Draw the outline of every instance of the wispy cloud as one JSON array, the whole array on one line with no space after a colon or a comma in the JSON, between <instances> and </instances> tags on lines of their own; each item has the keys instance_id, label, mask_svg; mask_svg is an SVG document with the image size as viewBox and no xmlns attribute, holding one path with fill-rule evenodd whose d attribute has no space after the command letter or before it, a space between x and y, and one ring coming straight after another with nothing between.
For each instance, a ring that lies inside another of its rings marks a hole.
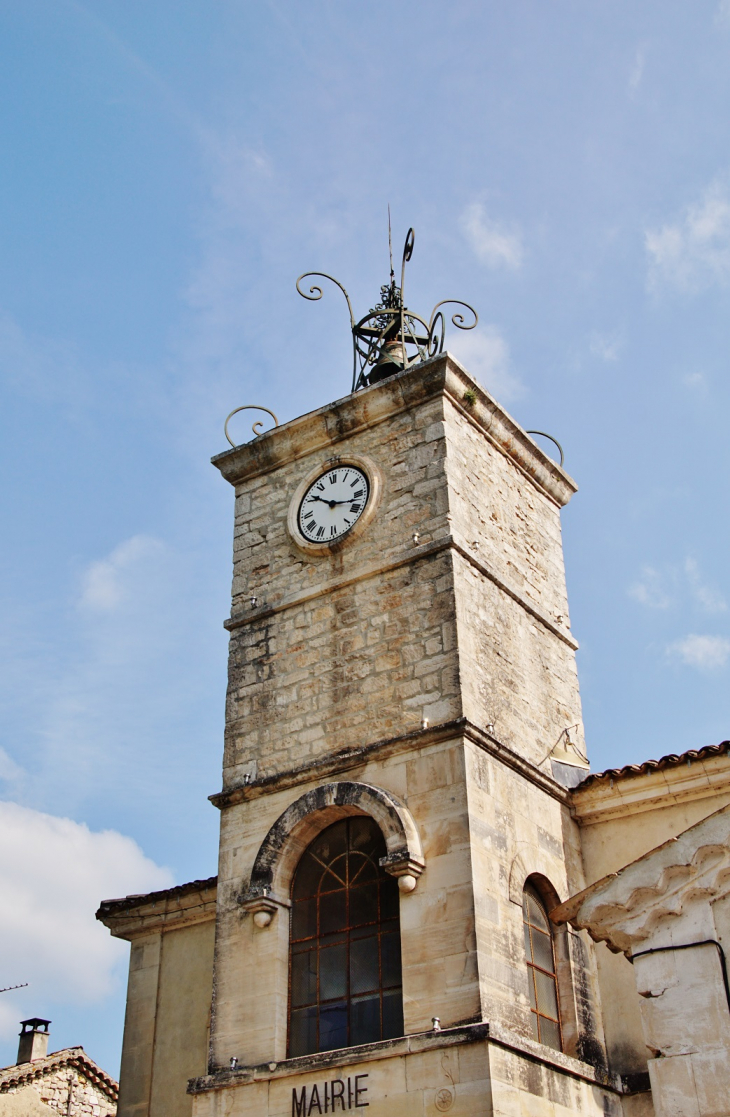
<instances>
[{"instance_id":1,"label":"wispy cloud","mask_svg":"<svg viewBox=\"0 0 730 1117\"><path fill-rule=\"evenodd\" d=\"M730 200L726 183L718 178L705 191L701 199L687 207L679 221L645 233L645 243L648 259L648 281L650 289L657 291L665 286L686 292L693 292L714 283L725 286L730 280Z\"/></svg>"},{"instance_id":2,"label":"wispy cloud","mask_svg":"<svg viewBox=\"0 0 730 1117\"><path fill-rule=\"evenodd\" d=\"M640 47L636 52L633 64L629 75L628 84L628 89L631 96L636 94L643 78L645 67L645 51Z\"/></svg>"},{"instance_id":3,"label":"wispy cloud","mask_svg":"<svg viewBox=\"0 0 730 1117\"><path fill-rule=\"evenodd\" d=\"M668 609L673 602L673 598L668 588L668 580L667 575L650 566L643 566L640 578L629 587L629 595L642 604L653 609Z\"/></svg>"},{"instance_id":4,"label":"wispy cloud","mask_svg":"<svg viewBox=\"0 0 730 1117\"><path fill-rule=\"evenodd\" d=\"M707 377L703 372L695 371L695 372L686 374L682 379L682 382L687 388L701 396L705 396L708 392L709 386Z\"/></svg>"},{"instance_id":5,"label":"wispy cloud","mask_svg":"<svg viewBox=\"0 0 730 1117\"><path fill-rule=\"evenodd\" d=\"M139 535L126 540L114 549L107 558L90 563L83 575L80 603L85 608L102 612L111 612L116 610L133 589L135 574L144 563L157 557L164 548L160 540L150 537Z\"/></svg>"},{"instance_id":6,"label":"wispy cloud","mask_svg":"<svg viewBox=\"0 0 730 1117\"><path fill-rule=\"evenodd\" d=\"M523 260L522 238L520 232L490 218L487 214L483 204L476 202L467 206L461 217L462 231L475 254L480 261L491 268L505 267L510 270L517 270L521 267Z\"/></svg>"},{"instance_id":7,"label":"wispy cloud","mask_svg":"<svg viewBox=\"0 0 730 1117\"><path fill-rule=\"evenodd\" d=\"M500 402L509 403L525 395L525 387L512 369L508 344L495 325L486 325L465 333L455 334L449 339L449 349L474 377Z\"/></svg>"},{"instance_id":8,"label":"wispy cloud","mask_svg":"<svg viewBox=\"0 0 730 1117\"><path fill-rule=\"evenodd\" d=\"M724 29L730 29L730 0L719 0L715 14L715 21L718 26Z\"/></svg>"},{"instance_id":9,"label":"wispy cloud","mask_svg":"<svg viewBox=\"0 0 730 1117\"><path fill-rule=\"evenodd\" d=\"M684 565L684 571L688 582L691 595L705 612L713 614L721 613L727 611L727 604L723 595L705 581L700 572L697 561L692 558L687 558Z\"/></svg>"},{"instance_id":10,"label":"wispy cloud","mask_svg":"<svg viewBox=\"0 0 730 1117\"><path fill-rule=\"evenodd\" d=\"M611 333L592 332L589 339L589 348L591 355L609 363L617 361L623 348L624 340L621 332L615 331Z\"/></svg>"},{"instance_id":11,"label":"wispy cloud","mask_svg":"<svg viewBox=\"0 0 730 1117\"><path fill-rule=\"evenodd\" d=\"M30 982L35 1003L90 1004L104 999L116 984L115 968L125 955L125 945L111 937L106 929L93 919L99 900L167 887L173 883L170 871L152 862L132 839L114 831L94 832L84 825L9 802L0 802L0 888L3 898L3 918L0 922L0 955L3 959L2 985ZM17 1030L19 994L5 994L0 1005L0 1033L7 1039Z\"/></svg>"},{"instance_id":12,"label":"wispy cloud","mask_svg":"<svg viewBox=\"0 0 730 1117\"><path fill-rule=\"evenodd\" d=\"M660 569L647 565L643 567L639 578L629 586L628 593L632 597L650 609L665 610L676 605L683 599L688 600L703 612L714 615L723 613L728 609L724 595L706 580L696 559L688 556L682 565L668 565Z\"/></svg>"},{"instance_id":13,"label":"wispy cloud","mask_svg":"<svg viewBox=\"0 0 730 1117\"><path fill-rule=\"evenodd\" d=\"M730 657L730 640L723 637L691 634L668 645L667 654L674 659L702 671L712 671L724 667Z\"/></svg>"}]
</instances>

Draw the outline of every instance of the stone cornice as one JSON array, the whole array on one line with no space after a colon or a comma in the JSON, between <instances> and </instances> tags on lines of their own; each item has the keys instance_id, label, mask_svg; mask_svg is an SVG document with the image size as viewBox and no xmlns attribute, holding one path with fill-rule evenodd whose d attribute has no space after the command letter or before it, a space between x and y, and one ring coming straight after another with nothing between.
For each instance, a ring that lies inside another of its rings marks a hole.
<instances>
[{"instance_id":1,"label":"stone cornice","mask_svg":"<svg viewBox=\"0 0 730 1117\"><path fill-rule=\"evenodd\" d=\"M445 395L489 440L501 453L510 458L535 487L559 507L565 505L578 488L569 475L546 455L518 424L466 371L451 354L445 353L366 389L350 395L264 433L250 442L215 456L211 461L232 485L274 470L285 464L336 444L340 441L440 395Z\"/></svg>"},{"instance_id":2,"label":"stone cornice","mask_svg":"<svg viewBox=\"0 0 730 1117\"><path fill-rule=\"evenodd\" d=\"M208 797L212 804L221 809L271 793L305 785L309 782L333 777L361 767L376 757L380 759L462 737L466 737L496 759L519 773L536 786L566 806L572 804L572 794L543 771L520 756L479 727L461 717L448 722L384 739L362 746L325 754L304 764L228 788Z\"/></svg>"},{"instance_id":3,"label":"stone cornice","mask_svg":"<svg viewBox=\"0 0 730 1117\"><path fill-rule=\"evenodd\" d=\"M115 937L131 940L142 935L169 930L215 919L216 910L217 878L213 877L203 881L197 881L165 891L103 902L96 914L96 918L106 926Z\"/></svg>"},{"instance_id":4,"label":"stone cornice","mask_svg":"<svg viewBox=\"0 0 730 1117\"><path fill-rule=\"evenodd\" d=\"M573 791L574 814L581 826L588 826L665 807L670 803L681 804L730 793L730 757L724 748L714 755L706 757L688 756L682 763L655 767L638 773L628 770L622 775L618 773L597 779L591 778Z\"/></svg>"},{"instance_id":5,"label":"stone cornice","mask_svg":"<svg viewBox=\"0 0 730 1117\"><path fill-rule=\"evenodd\" d=\"M475 569L511 598L544 627L575 651L579 645L569 631L550 617L537 605L524 596L517 588L501 577L463 543L449 534L441 539L409 548L401 558L384 563L364 565L345 575L333 578L302 591L292 594L273 604L264 604L248 610L234 614L223 622L226 629L230 631L246 626L348 586L433 556L449 549L454 550Z\"/></svg>"},{"instance_id":6,"label":"stone cornice","mask_svg":"<svg viewBox=\"0 0 730 1117\"><path fill-rule=\"evenodd\" d=\"M606 942L612 950L630 955L636 946L654 934L660 924L675 925L692 903L709 900L730 890L730 804L620 870L603 878L567 901L550 913L555 923L570 922L574 927L587 930L594 940Z\"/></svg>"}]
</instances>

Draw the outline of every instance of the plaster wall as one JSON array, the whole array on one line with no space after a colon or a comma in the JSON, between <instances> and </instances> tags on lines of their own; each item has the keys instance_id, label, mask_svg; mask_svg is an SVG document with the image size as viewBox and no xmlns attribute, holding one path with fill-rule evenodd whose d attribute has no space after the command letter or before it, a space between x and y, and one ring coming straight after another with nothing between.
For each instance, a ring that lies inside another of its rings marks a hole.
<instances>
[{"instance_id":1,"label":"plaster wall","mask_svg":"<svg viewBox=\"0 0 730 1117\"><path fill-rule=\"evenodd\" d=\"M142 935L132 941L120 1083L118 1117L189 1117L193 1103L186 1092L188 1078L204 1072L207 1066L208 1029L213 973L214 922L209 920L171 930Z\"/></svg>"},{"instance_id":2,"label":"plaster wall","mask_svg":"<svg viewBox=\"0 0 730 1117\"><path fill-rule=\"evenodd\" d=\"M0 1117L53 1117L58 1111L51 1108L42 1101L37 1091L31 1086L26 1086L14 1092L0 1095Z\"/></svg>"},{"instance_id":3,"label":"plaster wall","mask_svg":"<svg viewBox=\"0 0 730 1117\"><path fill-rule=\"evenodd\" d=\"M573 797L575 816L580 825L582 853L586 885L622 868L730 802L730 768L725 757L716 757L622 778L606 778L576 791ZM634 969L623 953L612 953L603 943L595 946L595 952L609 1064L618 1073L635 1073L647 1070L647 1049L641 1017L641 1002L637 995Z\"/></svg>"}]
</instances>

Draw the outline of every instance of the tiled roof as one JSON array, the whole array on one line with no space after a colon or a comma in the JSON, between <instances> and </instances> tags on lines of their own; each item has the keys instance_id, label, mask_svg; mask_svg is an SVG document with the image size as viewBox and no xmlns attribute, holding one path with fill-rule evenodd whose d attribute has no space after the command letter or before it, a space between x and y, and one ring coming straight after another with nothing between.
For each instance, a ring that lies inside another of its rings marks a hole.
<instances>
[{"instance_id":1,"label":"tiled roof","mask_svg":"<svg viewBox=\"0 0 730 1117\"><path fill-rule=\"evenodd\" d=\"M73 1047L56 1052L40 1059L0 1069L0 1095L11 1088L29 1084L49 1073L70 1066L75 1067L84 1077L95 1085L112 1100L116 1102L118 1098L118 1083L98 1066L84 1051L83 1047Z\"/></svg>"},{"instance_id":2,"label":"tiled roof","mask_svg":"<svg viewBox=\"0 0 730 1117\"><path fill-rule=\"evenodd\" d=\"M213 876L206 879L193 881L167 889L144 894L136 894L121 898L102 901L97 914L97 918L132 909L150 903L155 903L170 899L174 899L190 893L215 887L217 883L217 876Z\"/></svg>"},{"instance_id":3,"label":"tiled roof","mask_svg":"<svg viewBox=\"0 0 730 1117\"><path fill-rule=\"evenodd\" d=\"M574 791L585 788L598 781L607 779L616 780L642 775L680 765L708 759L730 753L730 741L726 740L716 745L708 746L695 750L689 750L681 754L669 754L657 760L648 760L641 764L630 764L620 768L608 769L602 772L590 774L575 787Z\"/></svg>"}]
</instances>

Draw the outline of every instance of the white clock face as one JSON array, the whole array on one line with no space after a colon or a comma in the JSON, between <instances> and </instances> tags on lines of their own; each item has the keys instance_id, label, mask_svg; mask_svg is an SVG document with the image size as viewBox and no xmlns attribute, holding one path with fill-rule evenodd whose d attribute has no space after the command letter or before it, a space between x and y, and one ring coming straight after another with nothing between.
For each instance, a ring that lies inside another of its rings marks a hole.
<instances>
[{"instance_id":1,"label":"white clock face","mask_svg":"<svg viewBox=\"0 0 730 1117\"><path fill-rule=\"evenodd\" d=\"M370 486L366 474L356 466L344 465L331 468L311 484L305 493L298 511L299 529L306 540L315 543L330 543L345 534L355 524L365 509L370 493Z\"/></svg>"}]
</instances>

